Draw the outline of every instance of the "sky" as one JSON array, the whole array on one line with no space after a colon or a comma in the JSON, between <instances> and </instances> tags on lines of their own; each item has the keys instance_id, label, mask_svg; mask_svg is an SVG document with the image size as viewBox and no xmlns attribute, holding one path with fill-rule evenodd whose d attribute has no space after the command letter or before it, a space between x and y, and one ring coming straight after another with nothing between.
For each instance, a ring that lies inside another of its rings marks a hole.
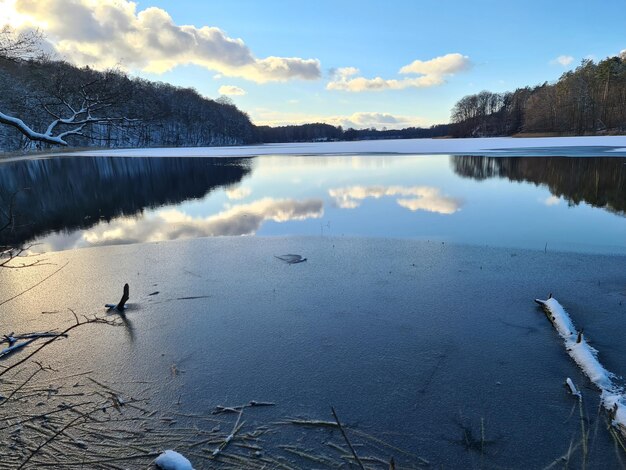
<instances>
[{"instance_id":1,"label":"sky","mask_svg":"<svg viewBox=\"0 0 626 470\"><path fill-rule=\"evenodd\" d=\"M17 30L39 27L58 56L75 63L99 68L118 67L132 75L197 89L204 96L215 99L225 94L258 125L278 125L323 122L347 127L388 129L448 123L452 106L463 96L485 90L498 92L555 81L565 72L573 69L586 57L597 61L626 49L626 1L535 0L523 1L496 0L395 0L391 2L344 0L306 2L297 0L215 0L209 1L165 0L0 0L0 26L7 23Z\"/></svg>"}]
</instances>

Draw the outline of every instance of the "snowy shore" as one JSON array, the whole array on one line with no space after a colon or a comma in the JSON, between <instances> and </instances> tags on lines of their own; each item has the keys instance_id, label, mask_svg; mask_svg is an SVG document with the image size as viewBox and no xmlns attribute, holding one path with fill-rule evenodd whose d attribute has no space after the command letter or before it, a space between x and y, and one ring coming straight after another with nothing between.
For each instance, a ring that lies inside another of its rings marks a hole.
<instances>
[{"instance_id":1,"label":"snowy shore","mask_svg":"<svg viewBox=\"0 0 626 470\"><path fill-rule=\"evenodd\" d=\"M8 156L1 161L7 161L25 158L43 158L59 156L141 156L164 157L174 156L195 157L207 156L216 157L242 157L268 155L315 155L392 154L431 155L435 154L456 155L551 156L626 156L626 136L582 136L574 137L513 138L509 137L447 139L403 139L305 143L289 143L220 147L100 149L34 154L22 156Z\"/></svg>"}]
</instances>

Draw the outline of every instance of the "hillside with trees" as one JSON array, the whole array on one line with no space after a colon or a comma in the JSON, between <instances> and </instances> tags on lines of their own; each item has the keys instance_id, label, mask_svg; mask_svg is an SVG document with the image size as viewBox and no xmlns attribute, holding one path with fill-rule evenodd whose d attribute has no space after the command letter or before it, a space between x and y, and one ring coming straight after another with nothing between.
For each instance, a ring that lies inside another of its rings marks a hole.
<instances>
[{"instance_id":1,"label":"hillside with trees","mask_svg":"<svg viewBox=\"0 0 626 470\"><path fill-rule=\"evenodd\" d=\"M192 89L176 87L169 84L130 77L118 70L97 71L87 67L79 68L65 61L54 60L36 53L37 36L13 36L5 29L0 34L0 124L0 145L0 149L7 151L28 148L39 148L54 145L120 147L183 146L205 146L243 144L256 142L256 131L248 116L226 99L210 100Z\"/></svg>"},{"instance_id":2,"label":"hillside with trees","mask_svg":"<svg viewBox=\"0 0 626 470\"><path fill-rule=\"evenodd\" d=\"M519 88L512 92L498 93L483 91L477 94L465 96L454 105L451 116L451 136L458 137L503 136L521 133L568 135L603 134L621 134L626 132L626 51L619 56L607 58L597 63L591 60L584 60L575 70L564 73L556 83L545 83L533 88L527 87Z\"/></svg>"}]
</instances>

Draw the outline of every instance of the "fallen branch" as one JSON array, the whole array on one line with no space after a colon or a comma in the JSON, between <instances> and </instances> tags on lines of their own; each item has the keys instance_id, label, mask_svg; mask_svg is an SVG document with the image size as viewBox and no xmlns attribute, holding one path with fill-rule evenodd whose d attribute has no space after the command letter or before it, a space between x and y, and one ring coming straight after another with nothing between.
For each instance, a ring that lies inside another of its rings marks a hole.
<instances>
[{"instance_id":1,"label":"fallen branch","mask_svg":"<svg viewBox=\"0 0 626 470\"><path fill-rule=\"evenodd\" d=\"M30 339L30 340L20 343L15 344L4 349L0 351L0 358L7 356L35 341L35 339Z\"/></svg>"},{"instance_id":2,"label":"fallen branch","mask_svg":"<svg viewBox=\"0 0 626 470\"><path fill-rule=\"evenodd\" d=\"M239 424L244 408L242 407L239 414L232 431L218 447L213 451L212 456L217 457L228 445L234 438L237 433L243 425L243 423Z\"/></svg>"},{"instance_id":3,"label":"fallen branch","mask_svg":"<svg viewBox=\"0 0 626 470\"><path fill-rule=\"evenodd\" d=\"M28 355L22 359L0 371L0 377L4 375L14 368L22 364L39 352L45 347L58 339L67 337L69 332L76 328L87 324L98 323L102 323L111 325L115 325L116 323L100 318L95 317L91 319L87 319L82 322L78 320L78 318L74 312L73 313L76 320L76 323L67 328L44 343Z\"/></svg>"},{"instance_id":4,"label":"fallen branch","mask_svg":"<svg viewBox=\"0 0 626 470\"><path fill-rule=\"evenodd\" d=\"M29 455L21 464L18 468L18 470L22 469L40 450L51 442L62 433L80 419L84 419L85 415L81 414L69 422L59 430L55 433L48 439L41 444L29 454ZM96 411L95 409L92 413Z\"/></svg>"},{"instance_id":5,"label":"fallen branch","mask_svg":"<svg viewBox=\"0 0 626 470\"><path fill-rule=\"evenodd\" d=\"M55 337L59 334L53 332L37 333L31 333L16 335L13 332L8 335L4 335L3 339L0 342L1 343L6 342L10 344L8 345L13 345L17 340L22 339L33 339L49 337Z\"/></svg>"},{"instance_id":6,"label":"fallen branch","mask_svg":"<svg viewBox=\"0 0 626 470\"><path fill-rule=\"evenodd\" d=\"M123 294L120 300L117 305L113 304L105 304L105 305L109 310L114 309L119 310L117 311L123 312L125 309L125 305L129 298L129 285L130 284L126 283L123 288Z\"/></svg>"},{"instance_id":7,"label":"fallen branch","mask_svg":"<svg viewBox=\"0 0 626 470\"><path fill-rule=\"evenodd\" d=\"M226 413L240 413L243 408L252 407L258 407L275 406L275 403L267 402L258 402L253 400L246 404L232 407L217 405L212 412L214 415Z\"/></svg>"},{"instance_id":8,"label":"fallen branch","mask_svg":"<svg viewBox=\"0 0 626 470\"><path fill-rule=\"evenodd\" d=\"M284 421L279 422L276 424L286 424L302 426L321 427L334 427L332 428L338 427L336 422L320 420L312 420L292 418L293 419L287 419Z\"/></svg>"},{"instance_id":9,"label":"fallen branch","mask_svg":"<svg viewBox=\"0 0 626 470\"><path fill-rule=\"evenodd\" d=\"M624 389L614 382L615 375L604 368L597 358L598 351L588 344L582 333L577 331L569 315L557 300L551 296L546 300L535 299L536 303L540 305L548 318L564 341L565 347L571 358L576 362L583 372L601 391L601 403L607 411L612 420L612 425L618 429L626 438L626 397L624 393Z\"/></svg>"}]
</instances>

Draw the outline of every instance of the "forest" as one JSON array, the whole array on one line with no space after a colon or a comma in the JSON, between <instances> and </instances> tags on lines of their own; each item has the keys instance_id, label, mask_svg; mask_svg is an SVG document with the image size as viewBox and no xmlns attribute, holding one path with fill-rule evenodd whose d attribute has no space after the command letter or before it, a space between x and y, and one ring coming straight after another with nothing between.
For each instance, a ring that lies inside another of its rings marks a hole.
<instances>
[{"instance_id":1,"label":"forest","mask_svg":"<svg viewBox=\"0 0 626 470\"><path fill-rule=\"evenodd\" d=\"M43 134L52 129L51 136L62 138L66 143L33 139L11 126L0 126L0 148L7 150L43 147L56 144L78 147L93 146L110 147L201 146L243 144L255 142L255 129L247 115L226 100L218 101L207 99L194 90L175 87L166 83L152 82L137 78L131 78L119 71L100 72L87 68L78 68L65 62L44 60L12 61L0 56L0 112L10 116L22 116L30 128L38 130Z\"/></svg>"},{"instance_id":2,"label":"forest","mask_svg":"<svg viewBox=\"0 0 626 470\"><path fill-rule=\"evenodd\" d=\"M471 137L504 136L523 133L545 135L576 135L623 134L626 130L626 51L617 56L607 58L596 63L592 60L586 59L574 70L566 72L554 83L546 82L533 88L529 87L519 88L512 92L496 93L485 91L464 97L458 101L452 109L450 133L452 137Z\"/></svg>"}]
</instances>

